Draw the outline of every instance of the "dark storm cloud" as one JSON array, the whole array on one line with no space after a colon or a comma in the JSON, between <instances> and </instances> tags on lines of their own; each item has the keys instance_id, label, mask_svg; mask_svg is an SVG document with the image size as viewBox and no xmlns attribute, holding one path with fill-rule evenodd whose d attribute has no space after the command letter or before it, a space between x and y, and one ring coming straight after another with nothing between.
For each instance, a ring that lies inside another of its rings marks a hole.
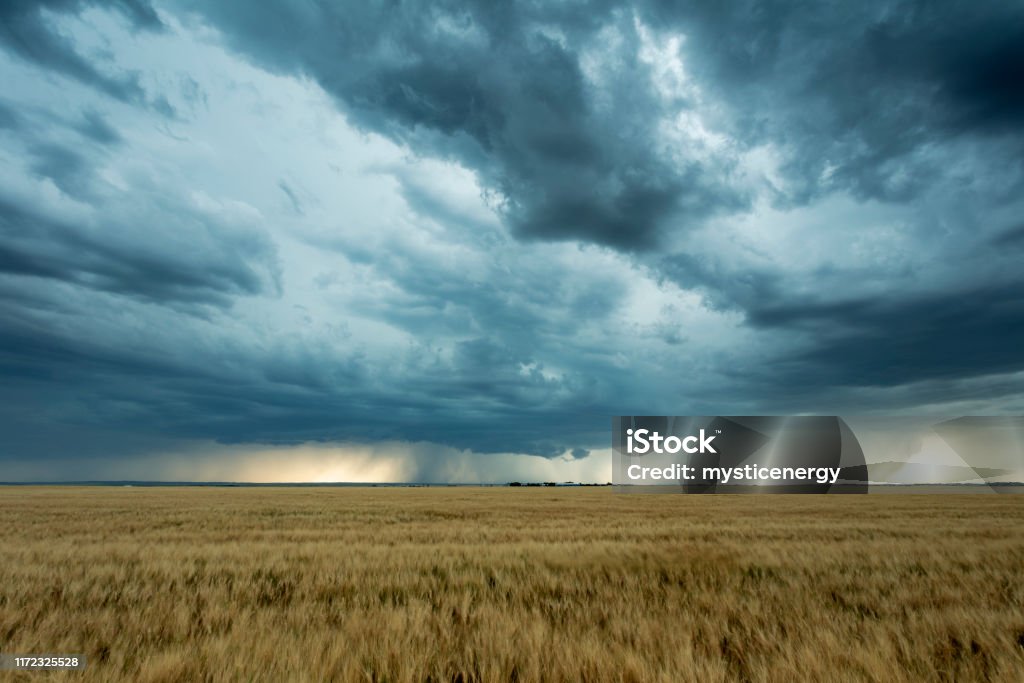
<instances>
[{"instance_id":1,"label":"dark storm cloud","mask_svg":"<svg viewBox=\"0 0 1024 683\"><path fill-rule=\"evenodd\" d=\"M91 339L71 338L58 328L14 314L0 331L0 372L12 381L0 394L15 388L19 401L6 402L0 411L11 428L0 438L0 457L32 457L30 433L56 424L157 435L161 438L209 438L225 443L295 444L310 441L427 441L488 452L523 451L550 456L564 452L567 439L593 438L606 421L603 415L574 414L542 392L534 379L521 380L535 385L534 402L508 401L501 390L483 399L480 393L467 394L466 379L458 375L459 364L417 382L416 365L397 367L393 373L365 366L356 355L343 360L323 348L280 347L264 349L239 344L202 352L201 362L192 354L175 354L165 347L127 351L102 334ZM492 352L477 343L464 351L477 363ZM483 390L500 389L498 380L488 380ZM11 310L11 303L0 296L0 312Z\"/></svg>"},{"instance_id":2,"label":"dark storm cloud","mask_svg":"<svg viewBox=\"0 0 1024 683\"><path fill-rule=\"evenodd\" d=\"M86 139L100 145L111 146L118 144L122 139L120 134L104 114L95 109L85 109L77 116L68 117L63 114L36 107L27 107L17 108L0 100L0 130L18 131L22 143L28 146L28 155L36 158L37 163L41 161L46 165L44 157L66 156L74 166L73 156L80 156L78 151L71 149L61 149L53 140L56 130L63 128L75 131Z\"/></svg>"},{"instance_id":3,"label":"dark storm cloud","mask_svg":"<svg viewBox=\"0 0 1024 683\"><path fill-rule=\"evenodd\" d=\"M992 285L973 290L911 298L874 298L824 304L792 302L785 305L761 308L750 313L753 324L762 327L800 327L812 330L818 341L817 347L796 359L807 361L806 369L810 375L802 379L814 385L897 385L929 379L969 377L986 374L1011 373L1021 369L1021 350L1024 346L1024 289L1019 281L1004 286Z\"/></svg>"},{"instance_id":4,"label":"dark storm cloud","mask_svg":"<svg viewBox=\"0 0 1024 683\"><path fill-rule=\"evenodd\" d=\"M164 214L166 233L150 239L138 234L135 226L118 224L127 217L107 216L107 223L97 229L40 214L34 209L0 197L0 273L36 276L152 301L229 305L233 296L275 291L278 286L274 247L259 235L214 228L202 217L185 213L181 207L175 207L176 215ZM62 150L40 158L60 170L55 174L61 186L80 183L81 158L69 166ZM181 250L181 237L195 240L193 253ZM152 204L147 208L151 217L160 209Z\"/></svg>"},{"instance_id":5,"label":"dark storm cloud","mask_svg":"<svg viewBox=\"0 0 1024 683\"><path fill-rule=\"evenodd\" d=\"M143 100L145 95L136 75L111 76L103 73L90 61L77 52L73 44L52 25L49 13L76 13L91 3L78 0L14 0L0 5L0 42L8 50L24 59L92 86L118 99L129 101ZM149 4L132 0L124 0L108 4L121 11L137 28L154 30L161 28L161 22Z\"/></svg>"},{"instance_id":6,"label":"dark storm cloud","mask_svg":"<svg viewBox=\"0 0 1024 683\"><path fill-rule=\"evenodd\" d=\"M694 157L680 162L666 153L657 126L659 118L692 105L684 101L666 103L655 94L649 67L638 58L639 38L630 8L596 3L573 7L484 2L442 5L312 5L226 2L197 4L233 42L272 68L308 73L342 102L357 123L445 156L453 156L480 173L490 191L499 193L507 220L520 236L549 239L580 239L632 250L654 247L665 230L696 224L711 214L745 206L746 195L726 182L728 165ZM584 49L613 61L598 87L589 82L580 59Z\"/></svg>"},{"instance_id":7,"label":"dark storm cloud","mask_svg":"<svg viewBox=\"0 0 1024 683\"><path fill-rule=\"evenodd\" d=\"M353 311L386 321L422 340L407 353L385 362L368 359L364 351L346 351L347 338L320 341L273 335L197 344L197 340L223 337L174 312L165 314L142 308L136 326L167 325L165 318L180 319L182 338L161 339L149 348L125 349L118 329L94 323L85 339L29 312L56 309L70 315L76 306L45 295L26 301L16 286L3 297L6 335L0 340L3 376L16 378L22 397L35 396L39 406L29 430L48 422L73 422L91 430L141 430L165 438L210 438L221 442L293 444L308 441L427 441L486 452L520 451L555 457L578 442L599 443L608 410L599 404L610 392L604 385L628 379L601 368L601 361L577 359L569 377L547 378L540 367L525 369L521 365L537 361L540 346L568 345L558 337L579 323L553 315L553 309L572 309L580 293L566 278L553 301L548 284L527 270L515 288L520 304L509 300L501 280L465 278L418 252L403 240L378 246L372 266L381 275L390 273L400 297L369 300ZM53 267L54 257L29 263L22 259L7 269L66 282L70 275ZM13 453L31 440L16 429L0 441L0 455ZM447 355L433 342L453 334L462 338ZM213 329L227 321L215 312L209 320Z\"/></svg>"},{"instance_id":8,"label":"dark storm cloud","mask_svg":"<svg viewBox=\"0 0 1024 683\"><path fill-rule=\"evenodd\" d=\"M103 115L94 110L89 110L82 113L81 121L75 126L76 130L86 137L98 143L105 145L112 145L121 141L121 137L117 130L109 123Z\"/></svg>"},{"instance_id":9,"label":"dark storm cloud","mask_svg":"<svg viewBox=\"0 0 1024 683\"><path fill-rule=\"evenodd\" d=\"M55 185L71 197L81 198L88 194L88 188L92 175L90 165L84 155L65 146L51 143L34 144L30 152L32 159L31 169L38 175L51 179Z\"/></svg>"},{"instance_id":10,"label":"dark storm cloud","mask_svg":"<svg viewBox=\"0 0 1024 683\"><path fill-rule=\"evenodd\" d=\"M486 187L504 199L505 218L519 236L590 241L632 251L654 249L665 236L683 234L709 216L743 212L748 197L731 175L735 157L666 156L658 124L671 114L693 110L697 103L681 95L667 101L654 96L650 70L637 59L640 39L633 19L647 23L656 34L682 34L681 58L710 101L719 103L715 124L730 137L732 154L770 143L779 152L784 186L775 187L774 202L781 206L803 205L834 192L905 205L921 214L910 223L923 226L935 217L928 205L945 186L980 217L1024 187L1023 7L1007 3L885 2L842 4L810 3L592 3L572 8L517 3L346 7L269 4L254 12L248 3L204 3L199 7L232 41L265 65L314 76L362 125L463 162L479 172ZM922 327L934 332L928 306L891 290L889 309L836 303L833 322L811 301L806 316L778 317L772 311L801 308L803 299L790 288L807 288L779 267L715 267L697 247L654 259L675 282L703 291L714 305L740 309L754 327L806 329L807 319L820 319L828 334L850 333L844 342L875 372L859 374L867 381L895 382L947 372L1007 369L1014 363L1001 353L990 355L949 330L910 371L887 373L884 368L903 363L905 351L922 340L911 323L888 329L894 344L866 344L889 317L922 315ZM1021 342L1015 307L999 306L970 332L1003 335L1009 348ZM985 309L986 268L971 268L943 297ZM587 79L582 66L590 49L614 57L598 83ZM971 245L976 221L951 226L949 258ZM944 365L960 343L973 361ZM837 257L847 225L821 226L836 233ZM840 362L823 347L807 360ZM966 150L984 159L981 166L964 167ZM870 277L896 279L880 265Z\"/></svg>"},{"instance_id":11,"label":"dark storm cloud","mask_svg":"<svg viewBox=\"0 0 1024 683\"><path fill-rule=\"evenodd\" d=\"M730 267L717 258L679 252L661 260L662 272L681 284L703 290L711 304L743 311L750 325L766 334L785 331L804 334L804 343L782 352L770 369L755 372L767 384L804 387L808 396L835 385L893 386L936 378L961 378L1020 370L1024 365L1018 349L1024 348L1024 276L1012 266L1018 230L1001 228L1007 211L1019 213L1024 164L1024 6L997 2L961 3L886 2L839 4L793 2L773 5L709 3L651 6L655 23L680 27L688 34L684 49L687 64L710 91L731 105L731 135L743 144L775 143L783 150L785 189L777 189L776 202L788 206L807 203L830 193L848 192L857 198L902 204L912 213L901 229L924 250L940 244L939 258L958 265L958 277L920 289L939 262L909 266L919 277L880 264L860 268L844 278L824 269L801 278L782 266ZM830 261L840 263L859 230L855 214L824 223L820 232L836 234ZM892 285L867 297L856 292L865 280Z\"/></svg>"},{"instance_id":12,"label":"dark storm cloud","mask_svg":"<svg viewBox=\"0 0 1024 683\"><path fill-rule=\"evenodd\" d=\"M316 336L262 300L240 316L243 300L280 296L287 280L278 271L276 246L262 229L276 218L218 204L259 173L224 162L224 184L201 187L191 163L221 163L221 150L209 135L179 170L173 144L195 139L185 132L147 150L128 149L142 135L125 110L174 115L170 98L196 114L217 105L216 79L161 78L169 92L146 91L152 81L87 54L52 22L54 16L78 15L91 2L4 3L0 45L12 57L91 86L101 97L51 114L29 103L0 102L0 130L32 180L76 204L63 212L12 191L0 197L0 424L0 457L28 457L47 424L227 442L428 441L487 452L516 451L581 458L604 442L609 414L814 411L927 403L967 394L995 399L1021 391L1008 377L1024 368L1024 279L1014 267L1022 248L1024 8L1004 2L730 3L439 3L171 2L163 11L187 6L222 33L227 43L261 67L316 80L356 126L402 143L411 155L441 159L472 171L504 225L449 201L414 170L370 169L394 177L410 226L365 226L345 215L336 231L297 246L295 235L281 229L288 249L314 251L353 276L332 290L330 273L305 319L399 336L360 346L346 334ZM737 330L723 326L720 350L693 351L705 330L658 311L649 327L670 351L652 354L643 326L612 317L627 305L622 279L567 266L547 241L578 241L582 256L626 254L612 262L701 294L712 310L738 314ZM780 224L837 196L850 199L846 214L821 213L813 246L794 238L791 253L745 258L765 245L728 229L767 204L784 215L762 226L770 242ZM904 239L892 261L845 263L871 225L857 213L869 204L900 212L889 227ZM310 185L277 168L259 189L289 209L282 223L328 222ZM686 81L676 90L661 72L671 54L647 54L650 42L675 37ZM147 3L123 2L111 6L136 30L161 30L161 20ZM717 141L671 138L674 124L693 115ZM767 149L779 168L759 169L750 159ZM302 262L287 284L300 292L308 274ZM249 215L242 226L217 216L217 209ZM220 134L236 132L224 111L213 126ZM139 151L139 163L103 164ZM100 182L102 169L131 176ZM715 243L707 231L738 235ZM855 390L885 388L887 399Z\"/></svg>"},{"instance_id":13,"label":"dark storm cloud","mask_svg":"<svg viewBox=\"0 0 1024 683\"><path fill-rule=\"evenodd\" d=\"M822 3L588 3L572 7L518 3L472 3L346 6L221 2L195 5L236 43L266 65L311 74L363 125L453 155L481 172L489 187L506 197L509 220L523 236L584 239L621 248L651 248L665 231L684 230L711 214L744 208L747 196L729 180L729 159L667 158L657 124L662 118L695 107L685 96L666 103L653 95L649 69L638 60L634 17L649 23L655 31L685 35L684 63L711 96L731 105L718 119L740 149L771 142L786 150L784 169L793 186L778 199L797 203L842 186L864 197L907 202L945 174L949 160L930 149L960 135L1008 139L1011 145L990 160L993 167L1020 168L1024 47L1024 9L1011 3L898 2L886 1L841 5ZM613 66L599 83L588 82L581 66L586 49L612 56ZM621 45L600 30L613 28Z\"/></svg>"},{"instance_id":14,"label":"dark storm cloud","mask_svg":"<svg viewBox=\"0 0 1024 683\"><path fill-rule=\"evenodd\" d=\"M999 140L1005 147L989 159L993 173L1008 168L1019 173L1024 109L1021 84L1024 73L1024 6L996 1L965 3L886 0L862 3L737 3L653 4L651 18L660 24L678 27L687 34L686 61L711 91L732 105L734 137L748 145L771 140L790 148L786 169L796 187L786 201L802 201L842 186L863 197L907 202L948 173L950 160L930 152L964 136Z\"/></svg>"},{"instance_id":15,"label":"dark storm cloud","mask_svg":"<svg viewBox=\"0 0 1024 683\"><path fill-rule=\"evenodd\" d=\"M819 283L813 294L793 292L799 279L781 269L755 268L738 273L711 260L699 261L679 255L660 261L661 271L666 277L706 292L706 301L723 309L743 310L747 325L762 335L791 334L797 340L780 350L768 365L749 369L748 378L770 396L770 387L785 383L790 391L803 391L809 406L823 387L854 386L890 387L936 379L958 379L1017 372L1024 368L1024 277L1015 265L1024 246L1015 228L978 245L968 238L954 241L944 255L958 267L957 280L944 284L940 281L922 291L916 278L902 272L883 293L861 293L853 276L820 268L813 276ZM884 282L884 271L867 268L861 276Z\"/></svg>"},{"instance_id":16,"label":"dark storm cloud","mask_svg":"<svg viewBox=\"0 0 1024 683\"><path fill-rule=\"evenodd\" d=\"M993 245L1000 248L1020 249L1024 249L1024 224L1008 229L995 237L992 241Z\"/></svg>"},{"instance_id":17,"label":"dark storm cloud","mask_svg":"<svg viewBox=\"0 0 1024 683\"><path fill-rule=\"evenodd\" d=\"M0 102L0 129L17 129L20 125L20 117L14 109L3 102Z\"/></svg>"}]
</instances>

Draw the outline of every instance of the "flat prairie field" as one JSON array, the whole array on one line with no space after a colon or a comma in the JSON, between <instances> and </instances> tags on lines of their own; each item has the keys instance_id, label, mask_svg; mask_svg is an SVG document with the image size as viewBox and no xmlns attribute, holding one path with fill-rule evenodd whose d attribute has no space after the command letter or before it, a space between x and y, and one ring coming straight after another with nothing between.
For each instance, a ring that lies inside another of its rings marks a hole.
<instances>
[{"instance_id":1,"label":"flat prairie field","mask_svg":"<svg viewBox=\"0 0 1024 683\"><path fill-rule=\"evenodd\" d=\"M603 488L212 488L0 487L0 652L7 654L84 654L85 671L0 671L2 680L149 681L967 681L1024 681L1024 495L625 495Z\"/></svg>"}]
</instances>

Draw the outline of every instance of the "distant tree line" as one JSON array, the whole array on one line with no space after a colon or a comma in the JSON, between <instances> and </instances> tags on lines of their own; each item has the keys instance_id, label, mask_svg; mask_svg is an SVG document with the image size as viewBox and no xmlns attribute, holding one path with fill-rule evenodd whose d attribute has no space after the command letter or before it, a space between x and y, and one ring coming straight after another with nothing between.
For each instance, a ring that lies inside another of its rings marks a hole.
<instances>
[{"instance_id":1,"label":"distant tree line","mask_svg":"<svg viewBox=\"0 0 1024 683\"><path fill-rule=\"evenodd\" d=\"M513 487L538 487L545 486L549 487L560 486L612 486L610 482L605 484L593 483L589 484L585 483L569 482L563 482L560 484L556 482L529 482L525 483L517 481L508 482L508 486Z\"/></svg>"}]
</instances>

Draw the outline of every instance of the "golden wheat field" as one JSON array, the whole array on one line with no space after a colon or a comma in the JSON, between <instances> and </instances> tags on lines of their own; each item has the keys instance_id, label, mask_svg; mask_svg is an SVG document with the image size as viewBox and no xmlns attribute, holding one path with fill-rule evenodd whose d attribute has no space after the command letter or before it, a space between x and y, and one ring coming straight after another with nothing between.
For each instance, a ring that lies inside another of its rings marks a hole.
<instances>
[{"instance_id":1,"label":"golden wheat field","mask_svg":"<svg viewBox=\"0 0 1024 683\"><path fill-rule=\"evenodd\" d=\"M85 653L89 661L86 671L4 672L7 679L99 681L996 681L1024 682L1024 495L760 496L623 495L606 488L206 488L0 487L0 653Z\"/></svg>"}]
</instances>

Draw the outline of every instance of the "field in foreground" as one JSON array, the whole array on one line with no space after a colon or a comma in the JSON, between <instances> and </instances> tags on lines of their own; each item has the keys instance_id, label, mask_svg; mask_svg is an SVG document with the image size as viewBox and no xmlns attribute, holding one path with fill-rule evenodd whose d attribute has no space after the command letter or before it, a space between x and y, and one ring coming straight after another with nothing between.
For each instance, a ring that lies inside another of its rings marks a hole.
<instances>
[{"instance_id":1,"label":"field in foreground","mask_svg":"<svg viewBox=\"0 0 1024 683\"><path fill-rule=\"evenodd\" d=\"M377 681L687 681L1024 681L1024 495L748 496L627 495L603 489L38 488L0 487L0 653L84 653L91 659L86 672L6 672L13 680L140 681L360 680Z\"/></svg>"}]
</instances>

